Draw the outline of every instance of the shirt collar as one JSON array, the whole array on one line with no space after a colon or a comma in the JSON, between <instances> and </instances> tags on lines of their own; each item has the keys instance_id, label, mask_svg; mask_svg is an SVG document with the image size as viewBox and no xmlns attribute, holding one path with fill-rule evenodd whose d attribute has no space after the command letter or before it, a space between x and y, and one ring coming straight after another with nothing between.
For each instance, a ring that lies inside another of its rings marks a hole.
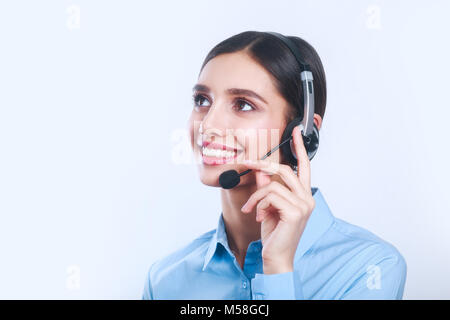
<instances>
[{"instance_id":1,"label":"shirt collar","mask_svg":"<svg viewBox=\"0 0 450 320\"><path fill-rule=\"evenodd\" d=\"M209 244L205 257L204 265L202 270L204 271L216 251L216 250L218 243L221 243L227 249L228 245L223 216L223 212L221 212L219 219L218 225L209 243Z\"/></svg>"},{"instance_id":2,"label":"shirt collar","mask_svg":"<svg viewBox=\"0 0 450 320\"><path fill-rule=\"evenodd\" d=\"M299 244L296 251L296 258L300 257L321 237L334 221L334 218L318 187L312 187L311 190L313 197L315 200L315 206L309 218L300 240ZM218 242L220 243L229 251L223 216L223 211L220 215L218 225L211 239L205 256L203 268L202 270L205 270L216 251ZM257 242L261 242L261 240L257 240Z\"/></svg>"}]
</instances>

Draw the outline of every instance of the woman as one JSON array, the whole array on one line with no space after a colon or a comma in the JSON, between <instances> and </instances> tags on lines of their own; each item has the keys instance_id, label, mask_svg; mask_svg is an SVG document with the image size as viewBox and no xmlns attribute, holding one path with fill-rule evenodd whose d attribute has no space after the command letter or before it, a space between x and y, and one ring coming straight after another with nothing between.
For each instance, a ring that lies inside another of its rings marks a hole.
<instances>
[{"instance_id":1,"label":"woman","mask_svg":"<svg viewBox=\"0 0 450 320\"><path fill-rule=\"evenodd\" d=\"M222 172L233 169L239 172L252 168L250 173L241 177L240 183L232 189L220 189L222 208L217 228L203 234L182 248L155 262L149 269L142 298L147 299L402 299L406 275L406 262L396 248L367 230L334 217L318 188L310 188L310 163L298 126L291 132L298 166L287 163L279 149L266 159L260 160L266 153L280 143L281 134L291 119L304 116L301 110L303 96L299 63L283 42L266 32L247 31L236 35L216 45L207 56L201 68L197 83L194 87L193 108L189 123L192 150L198 160L200 179L206 186L219 187L219 177ZM314 123L320 130L326 107L326 82L322 62L313 47L299 37L288 37L294 43L313 74L315 108Z\"/></svg>"}]
</instances>

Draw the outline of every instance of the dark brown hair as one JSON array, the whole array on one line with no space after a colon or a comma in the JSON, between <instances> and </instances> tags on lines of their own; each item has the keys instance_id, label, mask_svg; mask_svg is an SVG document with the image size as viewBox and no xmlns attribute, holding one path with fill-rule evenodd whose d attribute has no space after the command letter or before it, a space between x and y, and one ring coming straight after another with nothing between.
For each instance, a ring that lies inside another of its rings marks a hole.
<instances>
[{"instance_id":1,"label":"dark brown hair","mask_svg":"<svg viewBox=\"0 0 450 320\"><path fill-rule=\"evenodd\" d=\"M200 69L200 74L206 64L215 57L221 54L243 51L268 71L272 75L275 80L275 85L280 94L284 97L291 107L289 112L286 116L287 121L291 120L295 117L303 117L303 90L300 78L300 67L294 56L282 41L270 34L265 32L251 31L246 31L235 35L217 44L207 55ZM298 49L301 57L304 62L309 65L314 78L314 89L315 113L319 114L323 119L326 106L326 79L321 59L313 47L303 39L293 36L288 36L289 39L294 42Z\"/></svg>"}]
</instances>

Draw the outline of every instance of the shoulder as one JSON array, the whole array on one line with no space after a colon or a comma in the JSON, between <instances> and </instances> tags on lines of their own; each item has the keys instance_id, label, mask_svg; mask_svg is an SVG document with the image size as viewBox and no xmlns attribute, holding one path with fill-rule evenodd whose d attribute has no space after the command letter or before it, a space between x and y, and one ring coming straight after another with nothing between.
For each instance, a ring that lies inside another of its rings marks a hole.
<instances>
[{"instance_id":1,"label":"shoulder","mask_svg":"<svg viewBox=\"0 0 450 320\"><path fill-rule=\"evenodd\" d=\"M149 279L154 280L157 278L162 276L171 270L175 269L188 260L195 262L202 262L202 258L203 258L211 239L217 229L213 229L202 234L192 240L188 243L180 247L166 255L154 261L151 265L148 270L148 275Z\"/></svg>"},{"instance_id":2,"label":"shoulder","mask_svg":"<svg viewBox=\"0 0 450 320\"><path fill-rule=\"evenodd\" d=\"M402 299L407 273L407 265L403 256L393 244L383 239L366 229L349 223L340 219L336 219L333 225L332 231L337 239L347 245L342 245L339 254L342 259L342 265L346 271L341 272L342 279L345 279L339 296L343 299Z\"/></svg>"},{"instance_id":3,"label":"shoulder","mask_svg":"<svg viewBox=\"0 0 450 320\"><path fill-rule=\"evenodd\" d=\"M342 257L346 257L351 258L352 263L356 263L360 262L366 265L376 265L383 262L395 265L402 271L406 272L406 262L404 258L397 248L393 244L370 231L364 228L335 217L332 225L326 233L324 238L317 244L316 249L330 249L336 252Z\"/></svg>"},{"instance_id":4,"label":"shoulder","mask_svg":"<svg viewBox=\"0 0 450 320\"><path fill-rule=\"evenodd\" d=\"M403 294L407 271L406 261L397 248L391 243L381 238L372 232L364 228L335 217L331 225L319 240L305 254L305 267L306 271L305 281L310 283L314 290L318 287L328 289L321 291L315 291L316 297L325 297L333 299L380 299L400 299ZM321 270L322 277L317 277L317 270Z\"/></svg>"}]
</instances>

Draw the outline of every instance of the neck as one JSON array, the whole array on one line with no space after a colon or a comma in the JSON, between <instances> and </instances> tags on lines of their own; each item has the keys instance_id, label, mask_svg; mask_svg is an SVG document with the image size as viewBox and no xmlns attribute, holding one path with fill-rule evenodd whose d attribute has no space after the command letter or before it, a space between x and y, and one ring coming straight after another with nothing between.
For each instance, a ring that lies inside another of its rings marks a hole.
<instances>
[{"instance_id":1,"label":"neck","mask_svg":"<svg viewBox=\"0 0 450 320\"><path fill-rule=\"evenodd\" d=\"M256 191L256 186L253 184L236 187L232 189L221 189L221 196L223 217L228 241L231 250L241 257L245 257L248 246L252 241L255 241L261 238L261 223L256 222L256 209L249 213L242 213L241 208L247 201L252 193Z\"/></svg>"}]
</instances>

